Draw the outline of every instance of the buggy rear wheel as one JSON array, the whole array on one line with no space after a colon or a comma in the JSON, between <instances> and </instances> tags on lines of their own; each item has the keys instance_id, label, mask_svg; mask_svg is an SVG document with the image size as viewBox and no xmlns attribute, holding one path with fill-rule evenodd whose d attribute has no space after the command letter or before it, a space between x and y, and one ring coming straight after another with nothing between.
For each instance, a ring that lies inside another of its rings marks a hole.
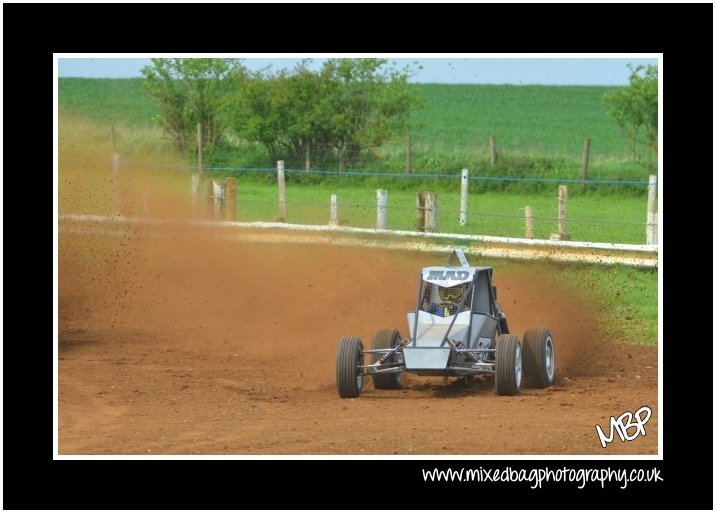
<instances>
[{"instance_id":1,"label":"buggy rear wheel","mask_svg":"<svg viewBox=\"0 0 716 513\"><path fill-rule=\"evenodd\" d=\"M531 328L526 331L523 338L523 357L526 382L530 385L539 388L545 388L554 384L555 372L555 354L553 338L550 331L545 328Z\"/></svg>"},{"instance_id":2,"label":"buggy rear wheel","mask_svg":"<svg viewBox=\"0 0 716 513\"><path fill-rule=\"evenodd\" d=\"M338 394L343 398L352 398L359 397L362 390L363 382L362 370L360 368L363 364L363 344L360 338L352 336L344 336L339 340L337 353L336 368L336 379Z\"/></svg>"},{"instance_id":3,"label":"buggy rear wheel","mask_svg":"<svg viewBox=\"0 0 716 513\"><path fill-rule=\"evenodd\" d=\"M400 345L401 337L399 331L394 329L378 329L372 337L371 349L391 349ZM389 373L387 374L373 374L374 385L376 389L399 389L402 373ZM384 354L378 353L371 353L371 363L376 363ZM397 361L394 353L382 363L385 364L393 364Z\"/></svg>"},{"instance_id":4,"label":"buggy rear wheel","mask_svg":"<svg viewBox=\"0 0 716 513\"><path fill-rule=\"evenodd\" d=\"M520 390L522 370L522 354L520 341L518 337L508 334L499 335L496 346L495 367L495 385L497 395L510 396L518 394Z\"/></svg>"}]
</instances>

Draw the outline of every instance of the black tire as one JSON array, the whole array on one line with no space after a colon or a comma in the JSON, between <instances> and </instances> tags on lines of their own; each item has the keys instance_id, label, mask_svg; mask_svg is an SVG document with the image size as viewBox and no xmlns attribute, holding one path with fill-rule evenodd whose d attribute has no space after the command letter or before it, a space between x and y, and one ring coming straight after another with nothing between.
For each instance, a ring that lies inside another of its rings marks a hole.
<instances>
[{"instance_id":1,"label":"black tire","mask_svg":"<svg viewBox=\"0 0 716 513\"><path fill-rule=\"evenodd\" d=\"M496 345L495 368L495 386L497 395L506 396L510 396L518 394L521 386L522 362L520 341L518 337L509 334L499 335Z\"/></svg>"},{"instance_id":2,"label":"black tire","mask_svg":"<svg viewBox=\"0 0 716 513\"><path fill-rule=\"evenodd\" d=\"M336 366L336 379L338 394L343 398L355 398L360 396L363 384L363 379L362 370L358 367L363 365L363 344L360 338L352 336L344 336L339 341L338 346Z\"/></svg>"},{"instance_id":3,"label":"black tire","mask_svg":"<svg viewBox=\"0 0 716 513\"><path fill-rule=\"evenodd\" d=\"M378 329L372 337L371 349L389 349L398 346L401 340L400 332L394 329ZM376 389L396 389L400 388L402 373L392 373L388 374L377 374L373 375L374 385ZM371 363L375 363L381 358L382 354L376 353L371 353ZM384 363L395 363L395 355L391 355Z\"/></svg>"},{"instance_id":4,"label":"black tire","mask_svg":"<svg viewBox=\"0 0 716 513\"><path fill-rule=\"evenodd\" d=\"M554 342L550 331L545 328L531 328L526 331L523 338L523 367L525 375L525 382L531 386L537 388L545 388L553 385L555 378L555 357Z\"/></svg>"}]
</instances>

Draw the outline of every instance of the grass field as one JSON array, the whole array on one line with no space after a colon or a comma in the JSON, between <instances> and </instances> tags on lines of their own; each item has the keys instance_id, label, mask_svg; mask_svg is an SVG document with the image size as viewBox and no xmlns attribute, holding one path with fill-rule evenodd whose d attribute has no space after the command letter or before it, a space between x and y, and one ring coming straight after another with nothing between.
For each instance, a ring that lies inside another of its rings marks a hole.
<instances>
[{"instance_id":1,"label":"grass field","mask_svg":"<svg viewBox=\"0 0 716 513\"><path fill-rule=\"evenodd\" d=\"M608 342L616 341L631 345L656 346L658 342L658 270L640 269L619 265L607 266L572 263L546 262L538 263L496 259L483 259L479 265L492 266L497 274L511 269L516 270L533 269L537 264L555 288L565 291L576 298L584 309L596 313L605 333L614 338Z\"/></svg>"},{"instance_id":2,"label":"grass field","mask_svg":"<svg viewBox=\"0 0 716 513\"><path fill-rule=\"evenodd\" d=\"M545 239L557 231L557 193L542 195L527 195L496 193L469 193L467 225L459 226L459 184L455 181L455 191L438 193L438 231L450 233L523 237L525 232L524 208L527 204L533 207L535 219L535 237ZM571 199L568 208L568 229L573 240L643 244L645 240L645 225L646 198L617 198L584 196ZM374 228L376 224L376 189L322 185L287 185L287 222L325 225L328 219L331 193L338 196L340 218L352 226ZM243 221L271 221L277 212L277 193L275 185L262 184L238 178L239 219ZM416 221L415 204L415 192L403 190L389 191L387 223L389 229L414 230Z\"/></svg>"},{"instance_id":3,"label":"grass field","mask_svg":"<svg viewBox=\"0 0 716 513\"><path fill-rule=\"evenodd\" d=\"M658 341L658 271L639 269L622 266L613 266L609 267L582 265L566 265L554 264L554 285L570 292L579 291L584 307L600 314L605 331L617 340L630 344L656 346Z\"/></svg>"},{"instance_id":4,"label":"grass field","mask_svg":"<svg viewBox=\"0 0 716 513\"><path fill-rule=\"evenodd\" d=\"M580 179L582 151L585 138L591 139L590 179L643 180L650 173L629 160L626 143L615 124L608 116L602 98L608 87L415 84L411 86L425 99L425 106L412 115L416 127L411 134L413 145L413 167L416 173L453 173L468 167L475 176ZM62 78L58 80L60 113L84 116L104 129L107 139L111 138L110 127L114 124L118 151L124 153L136 151L136 146L163 145L170 148L170 141L157 130L155 120L158 110L142 86L142 79L96 79ZM205 163L224 166L245 167L263 167L272 165L262 147L235 139L229 146L205 155ZM401 138L381 147L357 164L356 169L401 172L405 169L405 138ZM497 138L498 164L494 167L489 164L489 136ZM136 133L142 134L143 141L137 139Z\"/></svg>"}]
</instances>

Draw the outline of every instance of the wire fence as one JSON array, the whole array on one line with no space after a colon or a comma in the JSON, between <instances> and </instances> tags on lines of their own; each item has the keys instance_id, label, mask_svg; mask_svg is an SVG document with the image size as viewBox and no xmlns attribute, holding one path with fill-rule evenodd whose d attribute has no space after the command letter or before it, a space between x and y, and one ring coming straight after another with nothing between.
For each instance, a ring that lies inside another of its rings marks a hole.
<instances>
[{"instance_id":1,"label":"wire fence","mask_svg":"<svg viewBox=\"0 0 716 513\"><path fill-rule=\"evenodd\" d=\"M269 168L199 168L185 165L157 164L116 159L113 175L117 181L131 169L174 170L187 205L192 205L191 215L197 217L247 222L280 220L291 224L334 225L392 230L410 230L425 231L424 212L416 197L421 190L398 187L390 189L392 177L446 178L465 181L435 192L434 230L442 233L635 244L656 244L656 176L647 180L589 180L590 185L617 184L642 187L645 194L641 197L596 197L582 194L567 198L568 186L580 188L584 181L554 178L533 178L527 179L469 176L465 170L464 174L450 175L406 174L348 171L315 171ZM519 181L549 184L552 192L519 193L509 192L474 192L470 184L485 180ZM362 177L364 184L319 183L315 184L292 183L290 177L295 174L307 174ZM151 203L145 192L141 210L151 215ZM257 174L271 175L272 181L252 179ZM378 204L379 189L384 191L384 205ZM383 179L388 179L386 187L373 187ZM276 186L283 184L284 196L280 197L281 186ZM232 179L231 188L225 185Z\"/></svg>"},{"instance_id":2,"label":"wire fence","mask_svg":"<svg viewBox=\"0 0 716 513\"><path fill-rule=\"evenodd\" d=\"M348 177L377 178L398 178L406 180L437 179L461 179L460 171L456 171L452 173L438 173L422 172L402 173L378 171L326 170L285 168L285 173L289 175L302 176L325 176ZM648 180L577 179L571 178L512 177L498 176L470 176L469 181L476 182L553 184L555 183L588 185L592 186L609 185L626 186L630 185L647 186ZM207 167L191 166L183 164L173 164L151 163L123 159L122 163L126 165L151 167L157 169L168 169L215 174L249 174L253 173L275 175L276 167Z\"/></svg>"},{"instance_id":3,"label":"wire fence","mask_svg":"<svg viewBox=\"0 0 716 513\"><path fill-rule=\"evenodd\" d=\"M526 222L524 208L513 208L513 213L504 213L486 210L469 209L465 226L459 224L460 209L441 207L439 202L438 206L436 227L438 231L447 233L522 237L526 237ZM645 243L645 231L647 225L646 221L628 220L609 218L582 217L578 214L567 215L568 239L584 241L641 244ZM327 201L318 202L286 200L286 222L300 224L329 224L331 203ZM248 222L255 221L274 221L277 217L277 200L261 200L238 193L237 200L236 220ZM377 228L377 204L340 202L338 221L340 225L367 228ZM389 230L419 230L416 220L416 206L408 201L390 200L387 209L385 228ZM551 239L558 231L557 203L553 207L543 209L544 215L534 215L532 219L533 227L532 238ZM578 200L570 200L569 210L585 210ZM638 212L646 219L643 202Z\"/></svg>"}]
</instances>

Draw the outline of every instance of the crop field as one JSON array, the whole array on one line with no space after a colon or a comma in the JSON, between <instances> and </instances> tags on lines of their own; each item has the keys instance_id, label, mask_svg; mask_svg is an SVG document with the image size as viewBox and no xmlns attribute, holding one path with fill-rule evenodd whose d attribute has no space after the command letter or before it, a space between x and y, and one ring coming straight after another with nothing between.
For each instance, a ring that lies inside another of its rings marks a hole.
<instances>
[{"instance_id":1,"label":"crop field","mask_svg":"<svg viewBox=\"0 0 716 513\"><path fill-rule=\"evenodd\" d=\"M608 117L602 97L611 88L576 86L516 86L416 84L411 86L424 98L424 106L413 114L414 129L411 133L413 149L413 167L416 173L453 172L466 167L477 175L500 176L524 176L534 178L580 178L582 153L585 138L591 139L590 178L605 180L646 180L648 173L629 159L626 143L614 122ZM82 116L104 128L106 137L110 139L110 125L123 134L117 138L117 149L123 153L137 151L137 133L153 140L153 144L170 147L169 141L157 131L154 119L158 111L139 79L96 79L60 78L59 83L60 112ZM244 167L262 167L272 165L262 147L235 139L235 146L208 156L217 165ZM379 148L358 163L357 168L375 171L405 171L405 140L401 138ZM489 136L497 138L498 166L489 166Z\"/></svg>"}]
</instances>

